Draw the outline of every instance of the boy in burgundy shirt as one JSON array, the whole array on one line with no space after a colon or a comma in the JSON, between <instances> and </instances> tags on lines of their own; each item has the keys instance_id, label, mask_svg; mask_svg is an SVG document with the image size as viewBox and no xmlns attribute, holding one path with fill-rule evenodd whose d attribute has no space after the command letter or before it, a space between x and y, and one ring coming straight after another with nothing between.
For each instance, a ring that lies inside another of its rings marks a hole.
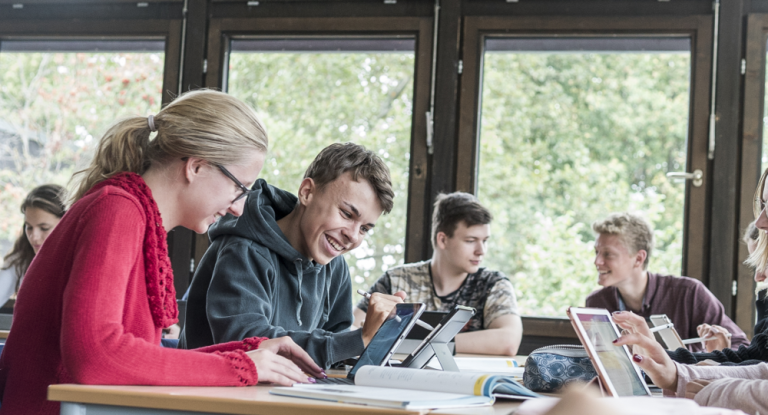
<instances>
[{"instance_id":1,"label":"boy in burgundy shirt","mask_svg":"<svg viewBox=\"0 0 768 415\"><path fill-rule=\"evenodd\" d=\"M656 314L667 314L683 339L699 337L698 326L703 324L718 325L731 333L731 348L749 344L745 334L725 313L723 305L700 281L690 278L648 273L647 268L653 246L653 234L647 222L639 216L628 213L614 213L602 221L595 222L592 227L597 236L595 244L595 263L598 273L598 282L603 288L592 293L586 299L586 307L604 308L610 311L631 311L646 318ZM702 345L698 343L689 345L691 351L704 351Z\"/></svg>"}]
</instances>

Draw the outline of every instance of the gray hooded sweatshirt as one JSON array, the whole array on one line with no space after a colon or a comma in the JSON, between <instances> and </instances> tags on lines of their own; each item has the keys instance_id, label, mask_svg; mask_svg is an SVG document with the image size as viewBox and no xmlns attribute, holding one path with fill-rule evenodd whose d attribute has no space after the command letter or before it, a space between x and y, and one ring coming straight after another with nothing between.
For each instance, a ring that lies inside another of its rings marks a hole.
<instances>
[{"instance_id":1,"label":"gray hooded sweatshirt","mask_svg":"<svg viewBox=\"0 0 768 415\"><path fill-rule=\"evenodd\" d=\"M272 338L288 335L321 366L327 368L334 363L360 354L364 348L361 330L349 331L352 321L351 282L348 267L343 257L339 256L324 266L309 260L293 248L278 226L276 221L290 213L297 205L297 198L292 194L272 186L260 179L253 186L253 193L248 196L243 215L237 218L229 214L210 227L208 234L212 243L204 255L196 271L188 292L185 326L180 337L179 347L190 349L257 336Z\"/></svg>"}]
</instances>

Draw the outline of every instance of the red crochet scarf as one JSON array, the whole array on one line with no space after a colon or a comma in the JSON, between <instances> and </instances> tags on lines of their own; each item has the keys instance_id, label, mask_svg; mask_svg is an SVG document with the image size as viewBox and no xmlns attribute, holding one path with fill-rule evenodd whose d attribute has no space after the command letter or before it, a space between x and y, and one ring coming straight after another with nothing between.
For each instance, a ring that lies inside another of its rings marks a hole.
<instances>
[{"instance_id":1,"label":"red crochet scarf","mask_svg":"<svg viewBox=\"0 0 768 415\"><path fill-rule=\"evenodd\" d=\"M139 174L129 172L118 174L97 184L92 190L106 186L115 186L127 192L138 199L140 204L144 209L146 219L143 246L145 273L149 306L155 327L165 328L170 326L178 321L178 311L171 264L168 254L167 239L167 234L162 224L161 215L150 189Z\"/></svg>"}]
</instances>

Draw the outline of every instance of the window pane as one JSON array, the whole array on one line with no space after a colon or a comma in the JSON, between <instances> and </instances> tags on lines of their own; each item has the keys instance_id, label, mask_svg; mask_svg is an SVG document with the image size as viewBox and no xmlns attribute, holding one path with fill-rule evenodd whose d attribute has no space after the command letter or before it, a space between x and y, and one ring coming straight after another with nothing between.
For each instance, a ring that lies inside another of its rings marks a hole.
<instances>
[{"instance_id":1,"label":"window pane","mask_svg":"<svg viewBox=\"0 0 768 415\"><path fill-rule=\"evenodd\" d=\"M656 245L648 270L679 275L681 271L685 184L666 179L666 172L686 170L690 67L690 40L683 38L609 38L488 39L484 60L478 182L479 199L491 208L495 218L486 266L506 272L515 282L523 314L563 316L567 305L583 305L587 295L597 288L591 223L614 211L642 212L655 230Z\"/></svg>"},{"instance_id":2,"label":"window pane","mask_svg":"<svg viewBox=\"0 0 768 415\"><path fill-rule=\"evenodd\" d=\"M1 41L0 49L0 256L9 250L11 242L19 235L23 221L19 208L27 192L37 185L51 183L66 185L74 171L87 165L99 140L110 124L123 116L145 115L159 111L161 107L164 55L164 41Z\"/></svg>"},{"instance_id":3,"label":"window pane","mask_svg":"<svg viewBox=\"0 0 768 415\"><path fill-rule=\"evenodd\" d=\"M232 41L229 61L228 92L242 99L257 110L266 126L270 137L269 155L261 175L269 183L295 193L306 169L321 149L335 142L354 142L376 152L389 166L396 195L392 212L381 217L359 249L345 255L353 281L353 287L366 289L388 268L403 263L410 152L415 40L411 38L361 39L331 38L292 38L288 39L240 39Z\"/></svg>"}]
</instances>

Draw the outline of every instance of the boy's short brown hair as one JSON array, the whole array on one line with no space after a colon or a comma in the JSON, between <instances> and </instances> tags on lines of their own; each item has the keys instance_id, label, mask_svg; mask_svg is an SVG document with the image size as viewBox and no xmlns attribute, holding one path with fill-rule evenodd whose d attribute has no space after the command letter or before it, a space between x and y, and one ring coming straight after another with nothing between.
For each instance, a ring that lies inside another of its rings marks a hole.
<instances>
[{"instance_id":1,"label":"boy's short brown hair","mask_svg":"<svg viewBox=\"0 0 768 415\"><path fill-rule=\"evenodd\" d=\"M469 227L477 225L485 225L490 224L493 218L489 210L480 204L477 198L472 194L461 192L456 192L448 194L439 194L436 199L432 217L432 231L431 240L434 248L437 234L441 232L445 233L448 237L452 237L455 230L460 222L464 222L465 226Z\"/></svg>"},{"instance_id":2,"label":"boy's short brown hair","mask_svg":"<svg viewBox=\"0 0 768 415\"><path fill-rule=\"evenodd\" d=\"M389 170L385 163L374 153L357 144L350 142L346 143L335 143L323 149L316 157L305 172L304 178L312 178L317 188L321 189L345 173L349 171L353 180L358 181L362 178L370 183L376 194L384 212L389 213L393 207L394 193L392 189L391 179Z\"/></svg>"}]
</instances>

